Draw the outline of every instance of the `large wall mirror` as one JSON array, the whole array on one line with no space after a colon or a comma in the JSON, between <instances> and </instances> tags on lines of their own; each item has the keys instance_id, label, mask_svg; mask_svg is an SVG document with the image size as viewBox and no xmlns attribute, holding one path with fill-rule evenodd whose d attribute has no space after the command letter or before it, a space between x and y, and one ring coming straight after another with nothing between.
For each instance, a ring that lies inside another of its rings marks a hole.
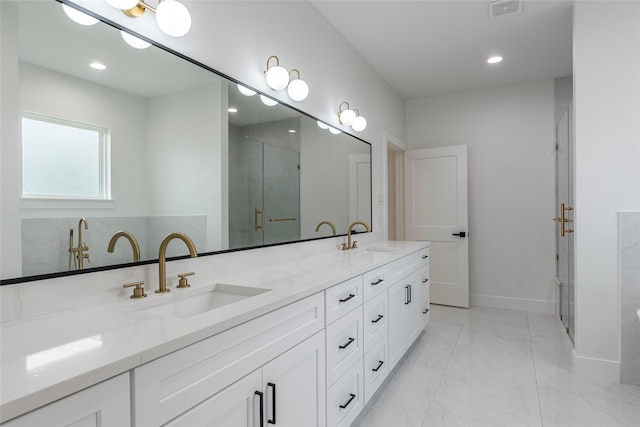
<instances>
[{"instance_id":1,"label":"large wall mirror","mask_svg":"<svg viewBox=\"0 0 640 427\"><path fill-rule=\"evenodd\" d=\"M18 63L17 82L3 76L3 93L15 93L16 104L10 115L3 113L3 127L11 117L20 141L6 142L22 148L3 152L2 180L21 180L14 193L2 191L2 206L18 203L16 218L3 211L3 223L19 227L20 250L9 267L2 265L2 284L125 265L134 262L132 246L122 237L109 253L109 240L120 231L126 231L138 242L141 263L156 260L161 239L172 231L182 231L192 238L200 254L327 237L335 233L329 225L316 226L326 220L335 225L337 235L346 233L349 223L357 219L371 223L371 145L345 133L335 135L317 125L316 119L286 105L265 106L259 95L244 96L235 81L154 45L142 50L126 44L118 29L102 22L86 27L71 21L56 0L37 1L3 1L2 7L17 17L15 50L3 48L3 64ZM186 255L184 244L169 245L168 256ZM90 68L90 62L102 62L104 70ZM77 248L85 256L79 264Z\"/></svg>"}]
</instances>

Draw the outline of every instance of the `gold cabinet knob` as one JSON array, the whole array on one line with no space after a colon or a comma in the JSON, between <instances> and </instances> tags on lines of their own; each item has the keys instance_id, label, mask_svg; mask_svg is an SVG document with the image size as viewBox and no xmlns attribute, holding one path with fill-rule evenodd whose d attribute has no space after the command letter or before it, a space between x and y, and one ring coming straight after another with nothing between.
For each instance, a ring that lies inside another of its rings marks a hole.
<instances>
[{"instance_id":1,"label":"gold cabinet knob","mask_svg":"<svg viewBox=\"0 0 640 427\"><path fill-rule=\"evenodd\" d=\"M178 288L187 288L191 286L188 282L187 276L191 276L195 274L194 272L190 272L186 273L178 274L179 279L179 283L177 287Z\"/></svg>"},{"instance_id":2,"label":"gold cabinet knob","mask_svg":"<svg viewBox=\"0 0 640 427\"><path fill-rule=\"evenodd\" d=\"M134 282L126 284L123 285L124 288L132 287L136 286L133 290L133 294L129 297L132 299L144 298L148 296L144 293L144 287L143 289L144 281L140 281L138 282Z\"/></svg>"}]
</instances>

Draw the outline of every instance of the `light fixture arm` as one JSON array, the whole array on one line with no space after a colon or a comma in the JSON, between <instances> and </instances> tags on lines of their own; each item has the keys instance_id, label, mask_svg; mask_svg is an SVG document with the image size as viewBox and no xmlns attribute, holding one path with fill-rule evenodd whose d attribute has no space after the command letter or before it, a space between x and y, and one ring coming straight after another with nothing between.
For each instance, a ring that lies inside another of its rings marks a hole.
<instances>
[{"instance_id":1,"label":"light fixture arm","mask_svg":"<svg viewBox=\"0 0 640 427\"><path fill-rule=\"evenodd\" d=\"M270 62L273 57L276 61L276 66L280 66L279 59L277 56L273 55L267 59L266 69L264 72L265 74L269 71L270 67Z\"/></svg>"},{"instance_id":2,"label":"light fixture arm","mask_svg":"<svg viewBox=\"0 0 640 427\"><path fill-rule=\"evenodd\" d=\"M294 68L289 71L289 75L291 75L291 73L296 72L297 74L297 79L301 79L301 75L298 69L297 69Z\"/></svg>"},{"instance_id":3,"label":"light fixture arm","mask_svg":"<svg viewBox=\"0 0 640 427\"><path fill-rule=\"evenodd\" d=\"M342 107L343 104L346 104L346 109L350 109L349 103L345 101L341 102L339 106L339 110L338 114L342 113L343 110Z\"/></svg>"}]
</instances>

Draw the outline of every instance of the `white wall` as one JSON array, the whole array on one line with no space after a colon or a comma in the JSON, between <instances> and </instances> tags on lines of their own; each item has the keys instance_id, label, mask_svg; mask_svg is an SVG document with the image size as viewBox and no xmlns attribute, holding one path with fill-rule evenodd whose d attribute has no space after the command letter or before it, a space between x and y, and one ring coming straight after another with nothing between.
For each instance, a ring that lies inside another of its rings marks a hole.
<instances>
[{"instance_id":1,"label":"white wall","mask_svg":"<svg viewBox=\"0 0 640 427\"><path fill-rule=\"evenodd\" d=\"M574 47L575 187L575 224L576 336L575 350L577 371L583 375L604 377L616 382L619 378L620 342L620 292L618 220L618 210L640 210L640 3L621 1L594 2L576 1L574 8Z\"/></svg>"},{"instance_id":2,"label":"white wall","mask_svg":"<svg viewBox=\"0 0 640 427\"><path fill-rule=\"evenodd\" d=\"M226 82L216 83L150 99L148 105L148 120L147 130L148 152L147 156L150 208L154 215L205 215L207 227L206 248L197 248L201 252L224 249L222 241L227 239L226 226L223 232L222 221L222 213L228 209L223 204L223 195L227 190L225 173L228 160L228 137L221 123L226 120L226 113L221 107L222 92L226 93L227 87Z\"/></svg>"},{"instance_id":3,"label":"white wall","mask_svg":"<svg viewBox=\"0 0 640 427\"><path fill-rule=\"evenodd\" d=\"M468 145L470 304L554 313L555 290L552 283L555 267L554 224L551 220L554 215L554 83L552 79L509 86L407 101L407 143L409 149L426 148L464 144Z\"/></svg>"},{"instance_id":4,"label":"white wall","mask_svg":"<svg viewBox=\"0 0 640 427\"><path fill-rule=\"evenodd\" d=\"M191 32L182 38L171 38L159 32L152 13L137 19L129 18L102 1L76 0L74 2L199 61L248 85L273 95L336 127L341 127L337 119L338 106L344 100L357 109L369 120L367 129L357 135L373 144L373 200L383 190L383 151L387 149L382 137L385 130L401 140L404 139L404 102L347 41L309 1L183 1L191 13L193 20ZM278 55L282 65L289 69L297 68L310 87L310 96L304 102L294 102L287 98L286 92L273 92L266 84L263 73L269 55ZM383 205L374 204L373 225L375 233L383 232Z\"/></svg>"}]
</instances>

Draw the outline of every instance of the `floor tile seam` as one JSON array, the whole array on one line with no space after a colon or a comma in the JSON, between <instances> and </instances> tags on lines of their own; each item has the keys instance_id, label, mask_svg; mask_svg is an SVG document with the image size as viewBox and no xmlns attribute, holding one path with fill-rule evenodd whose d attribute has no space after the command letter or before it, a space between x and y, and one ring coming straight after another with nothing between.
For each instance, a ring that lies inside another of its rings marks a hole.
<instances>
[{"instance_id":1,"label":"floor tile seam","mask_svg":"<svg viewBox=\"0 0 640 427\"><path fill-rule=\"evenodd\" d=\"M588 399L594 399L608 402L640 407L640 399L636 399L637 403L624 400L616 399L609 397L602 396L593 394L590 394L563 389L551 386L538 386L539 389L553 392L560 393L575 395L580 397L588 401Z\"/></svg>"},{"instance_id":2,"label":"floor tile seam","mask_svg":"<svg viewBox=\"0 0 640 427\"><path fill-rule=\"evenodd\" d=\"M431 411L440 413L445 415L449 415L455 417L476 422L479 422L484 424L496 426L496 424L490 421L484 420L485 419L476 418L465 415L461 415L450 412L445 410L441 410L429 409L428 413L427 411L427 417ZM423 426L424 424L424 419L423 421Z\"/></svg>"},{"instance_id":3,"label":"floor tile seam","mask_svg":"<svg viewBox=\"0 0 640 427\"><path fill-rule=\"evenodd\" d=\"M528 312L525 312L527 321L529 339L531 351L531 358L533 366L534 376L536 387L536 392L538 407L539 417L541 426L544 427L544 420L542 412L542 406L540 396L540 387L538 383L538 373L536 367L536 363L535 356L533 348L533 342L531 338L531 328L529 320L529 316Z\"/></svg>"},{"instance_id":4,"label":"floor tile seam","mask_svg":"<svg viewBox=\"0 0 640 427\"><path fill-rule=\"evenodd\" d=\"M456 349L458 345L459 340L466 325L468 320L468 312L466 313L465 320L460 327L455 343L451 349L444 368L442 372L437 386L431 398L425 415L425 419L431 409L433 402L440 391L443 382L447 372L451 360Z\"/></svg>"}]
</instances>

